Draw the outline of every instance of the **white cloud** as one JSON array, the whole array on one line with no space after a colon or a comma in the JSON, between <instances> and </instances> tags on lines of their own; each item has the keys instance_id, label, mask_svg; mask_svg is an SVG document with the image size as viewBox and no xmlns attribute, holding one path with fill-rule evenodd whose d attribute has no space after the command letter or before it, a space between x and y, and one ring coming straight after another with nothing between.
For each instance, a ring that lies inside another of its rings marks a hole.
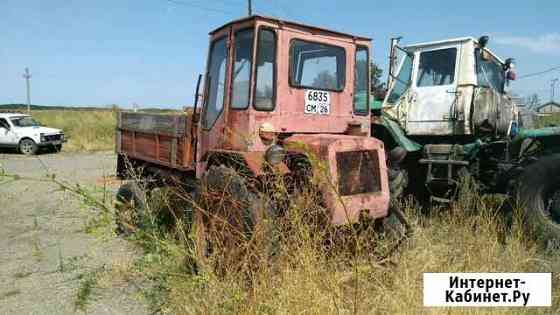
<instances>
[{"instance_id":1,"label":"white cloud","mask_svg":"<svg viewBox=\"0 0 560 315\"><path fill-rule=\"evenodd\" d=\"M495 41L496 43L504 45L516 46L526 48L534 52L540 53L555 54L560 55L560 33L550 33L535 37L521 36L496 36Z\"/></svg>"}]
</instances>

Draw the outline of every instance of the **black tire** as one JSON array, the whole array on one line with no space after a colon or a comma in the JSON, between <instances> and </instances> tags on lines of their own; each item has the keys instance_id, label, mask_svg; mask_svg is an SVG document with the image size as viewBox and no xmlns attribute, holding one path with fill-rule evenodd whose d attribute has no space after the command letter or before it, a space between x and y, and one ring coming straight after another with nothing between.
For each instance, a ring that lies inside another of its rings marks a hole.
<instances>
[{"instance_id":1,"label":"black tire","mask_svg":"<svg viewBox=\"0 0 560 315\"><path fill-rule=\"evenodd\" d=\"M388 173L389 187L390 191L391 199L397 199L403 196L406 189L408 185L408 175L406 171L400 168L389 168Z\"/></svg>"},{"instance_id":2,"label":"black tire","mask_svg":"<svg viewBox=\"0 0 560 315\"><path fill-rule=\"evenodd\" d=\"M32 139L27 138L20 140L18 148L21 153L28 156L31 156L36 154L38 150L38 146L37 145Z\"/></svg>"},{"instance_id":3,"label":"black tire","mask_svg":"<svg viewBox=\"0 0 560 315\"><path fill-rule=\"evenodd\" d=\"M133 234L138 229L142 227L143 214L146 210L146 206L147 200L145 191L135 182L130 182L122 185L119 189L116 195L116 213L115 217L116 223L116 230L117 234L127 236Z\"/></svg>"},{"instance_id":4,"label":"black tire","mask_svg":"<svg viewBox=\"0 0 560 315\"><path fill-rule=\"evenodd\" d=\"M525 169L520 178L520 184L516 192L516 196L518 199L519 207L522 212L526 231L532 236L544 242L545 246L550 247L559 248L560 242L560 154L555 154L540 159Z\"/></svg>"},{"instance_id":5,"label":"black tire","mask_svg":"<svg viewBox=\"0 0 560 315\"><path fill-rule=\"evenodd\" d=\"M231 168L221 165L219 166L212 166L207 170L202 179L200 192L197 197L200 208L194 211L193 234L197 259L207 264L211 256L214 269L220 273L240 267L251 243L255 225L262 216L263 204L257 193L251 190L246 179Z\"/></svg>"},{"instance_id":6,"label":"black tire","mask_svg":"<svg viewBox=\"0 0 560 315\"><path fill-rule=\"evenodd\" d=\"M383 219L383 223L382 225L383 231L390 234L401 235L406 233L406 227L400 219L396 216L395 211L391 210L399 206L399 199L403 196L406 189L408 185L408 176L407 171L400 168L389 168L388 173L389 187L391 199L390 200L390 207L389 212L387 217Z\"/></svg>"}]
</instances>

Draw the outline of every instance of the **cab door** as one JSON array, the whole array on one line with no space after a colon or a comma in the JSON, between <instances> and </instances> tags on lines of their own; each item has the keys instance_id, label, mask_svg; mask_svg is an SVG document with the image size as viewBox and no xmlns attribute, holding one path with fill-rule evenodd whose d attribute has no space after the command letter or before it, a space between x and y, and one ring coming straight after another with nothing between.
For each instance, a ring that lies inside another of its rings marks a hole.
<instances>
[{"instance_id":1,"label":"cab door","mask_svg":"<svg viewBox=\"0 0 560 315\"><path fill-rule=\"evenodd\" d=\"M230 51L231 34L230 30L227 30L214 37L210 44L205 82L205 88L203 108L200 126L199 148L197 154L197 160L204 160L207 152L220 147L223 137L227 113L227 106L229 99L229 83L230 71L231 66L229 61Z\"/></svg>"},{"instance_id":2,"label":"cab door","mask_svg":"<svg viewBox=\"0 0 560 315\"><path fill-rule=\"evenodd\" d=\"M8 119L0 118L0 145L8 145L17 143L13 130L13 128L7 120Z\"/></svg>"},{"instance_id":3,"label":"cab door","mask_svg":"<svg viewBox=\"0 0 560 315\"><path fill-rule=\"evenodd\" d=\"M457 99L457 70L458 66L457 57L459 49L459 45L451 45L446 47L439 47L436 49L424 49L415 53L415 68L411 90L411 100L407 114L407 120L406 127L408 134L415 135L449 135L453 134L455 117L454 116Z\"/></svg>"}]
</instances>

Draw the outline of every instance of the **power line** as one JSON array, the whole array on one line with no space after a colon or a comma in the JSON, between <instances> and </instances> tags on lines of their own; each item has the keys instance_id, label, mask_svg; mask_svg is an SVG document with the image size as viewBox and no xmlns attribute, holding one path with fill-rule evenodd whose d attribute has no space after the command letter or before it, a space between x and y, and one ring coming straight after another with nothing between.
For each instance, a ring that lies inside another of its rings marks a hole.
<instances>
[{"instance_id":1,"label":"power line","mask_svg":"<svg viewBox=\"0 0 560 315\"><path fill-rule=\"evenodd\" d=\"M181 5L208 11L227 14L232 14L232 12L227 11L219 9L202 6L196 3L182 1L174 0L166 0L170 3Z\"/></svg>"},{"instance_id":2,"label":"power line","mask_svg":"<svg viewBox=\"0 0 560 315\"><path fill-rule=\"evenodd\" d=\"M551 80L551 102L554 102L555 94L555 87L559 80L560 79L556 78Z\"/></svg>"},{"instance_id":3,"label":"power line","mask_svg":"<svg viewBox=\"0 0 560 315\"><path fill-rule=\"evenodd\" d=\"M543 71L532 73L521 76L519 76L519 79L535 76L541 75L550 72L557 70L560 70L560 66L556 66Z\"/></svg>"}]
</instances>

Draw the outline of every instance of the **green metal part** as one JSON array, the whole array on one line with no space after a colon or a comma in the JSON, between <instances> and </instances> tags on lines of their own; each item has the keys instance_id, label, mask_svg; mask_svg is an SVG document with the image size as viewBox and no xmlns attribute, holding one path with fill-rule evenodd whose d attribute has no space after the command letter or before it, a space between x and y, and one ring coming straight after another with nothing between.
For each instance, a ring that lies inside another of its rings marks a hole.
<instances>
[{"instance_id":1,"label":"green metal part","mask_svg":"<svg viewBox=\"0 0 560 315\"><path fill-rule=\"evenodd\" d=\"M543 154L547 154L560 153L560 127L544 127L546 128L532 129L520 129L515 137L512 142L512 153L518 155L522 147L522 143L527 139L537 140L540 145Z\"/></svg>"},{"instance_id":2,"label":"green metal part","mask_svg":"<svg viewBox=\"0 0 560 315\"><path fill-rule=\"evenodd\" d=\"M522 138L520 139L531 138L537 138L553 136L560 136L560 127L545 127L547 128L533 129L525 129L523 128L519 129L518 134L517 134L515 139Z\"/></svg>"},{"instance_id":3,"label":"green metal part","mask_svg":"<svg viewBox=\"0 0 560 315\"><path fill-rule=\"evenodd\" d=\"M403 130L397 122L393 120L389 117L385 115L381 115L381 124L386 127L389 132L398 145L405 149L407 152L411 152L421 150L423 146L413 141L406 136Z\"/></svg>"},{"instance_id":4,"label":"green metal part","mask_svg":"<svg viewBox=\"0 0 560 315\"><path fill-rule=\"evenodd\" d=\"M370 101L371 110L381 110L382 108L383 101L382 100L378 100L371 96Z\"/></svg>"}]
</instances>

